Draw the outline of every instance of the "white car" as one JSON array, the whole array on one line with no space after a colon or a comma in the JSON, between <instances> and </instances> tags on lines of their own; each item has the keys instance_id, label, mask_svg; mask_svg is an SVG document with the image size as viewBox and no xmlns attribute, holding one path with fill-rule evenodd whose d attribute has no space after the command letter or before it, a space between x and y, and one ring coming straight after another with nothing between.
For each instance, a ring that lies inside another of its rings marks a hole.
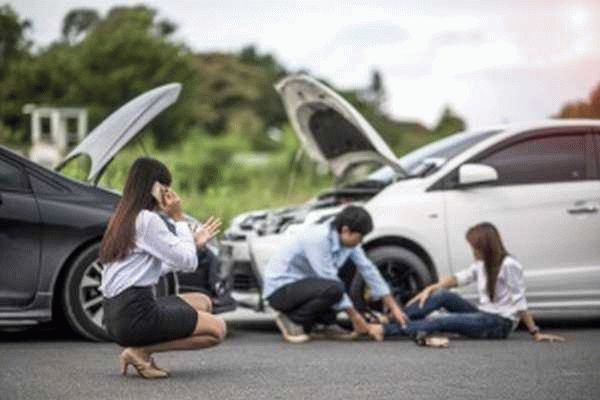
<instances>
[{"instance_id":1,"label":"white car","mask_svg":"<svg viewBox=\"0 0 600 400\"><path fill-rule=\"evenodd\" d=\"M345 100L323 84L307 76L289 76L277 85L292 124L306 150L314 159L327 164L337 178L343 177L352 168L363 163L378 162L385 166L361 181L331 190L302 205L281 210L269 210L246 213L235 218L227 233L225 243L233 260L234 286L237 292L256 293L261 306L260 289L264 270L269 258L285 238L308 224L325 223L348 202L363 205L374 218L374 230L365 238L364 246L369 256L379 268L399 301L404 302L427 284L469 266L473 258L465 237L467 229L478 222L489 221L498 227L508 250L524 264L530 307L535 310L600 309L600 120L554 120L506 125L456 134L423 147L398 159L368 122ZM358 304L369 297L358 274L351 286L351 295ZM473 288L462 292L469 297Z\"/></svg>"}]
</instances>

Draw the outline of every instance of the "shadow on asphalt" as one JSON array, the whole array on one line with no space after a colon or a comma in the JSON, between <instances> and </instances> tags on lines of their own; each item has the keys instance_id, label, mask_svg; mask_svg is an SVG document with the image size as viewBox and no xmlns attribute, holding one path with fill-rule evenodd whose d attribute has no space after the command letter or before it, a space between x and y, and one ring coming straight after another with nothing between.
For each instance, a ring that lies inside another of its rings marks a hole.
<instances>
[{"instance_id":1,"label":"shadow on asphalt","mask_svg":"<svg viewBox=\"0 0 600 400\"><path fill-rule=\"evenodd\" d=\"M53 341L60 342L90 342L75 333L68 327L52 323L47 323L30 328L18 331L0 331L0 343L21 342ZM546 329L573 330L596 329L600 329L600 317L595 316L591 317L574 317L570 318L550 316L541 317L537 316L536 321L541 328ZM250 333L273 333L277 332L276 326L272 320L264 318L255 320L230 320L227 322L231 339Z\"/></svg>"}]
</instances>

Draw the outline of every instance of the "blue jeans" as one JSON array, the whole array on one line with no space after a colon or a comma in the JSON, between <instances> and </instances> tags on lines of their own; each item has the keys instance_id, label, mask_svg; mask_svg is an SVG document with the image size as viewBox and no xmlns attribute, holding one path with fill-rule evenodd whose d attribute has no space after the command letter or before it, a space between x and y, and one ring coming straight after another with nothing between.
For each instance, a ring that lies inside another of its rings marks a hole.
<instances>
[{"instance_id":1,"label":"blue jeans","mask_svg":"<svg viewBox=\"0 0 600 400\"><path fill-rule=\"evenodd\" d=\"M404 310L409 320L405 328L394 322L385 326L385 336L409 336L414 337L421 332L428 334L436 332L455 333L472 338L503 339L507 337L512 329L512 321L499 315L483 312L457 294L444 289L438 289L428 298L422 308L415 302ZM429 314L439 309L444 309L449 313L436 318L426 319Z\"/></svg>"}]
</instances>

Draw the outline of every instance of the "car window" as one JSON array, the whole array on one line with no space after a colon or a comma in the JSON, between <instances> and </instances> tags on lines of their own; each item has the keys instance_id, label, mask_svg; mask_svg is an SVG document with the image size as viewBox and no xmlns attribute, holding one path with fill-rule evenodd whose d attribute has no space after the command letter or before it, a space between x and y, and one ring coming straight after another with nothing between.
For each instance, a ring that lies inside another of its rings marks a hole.
<instances>
[{"instance_id":1,"label":"car window","mask_svg":"<svg viewBox=\"0 0 600 400\"><path fill-rule=\"evenodd\" d=\"M0 190L19 190L23 189L22 171L16 166L1 159L0 160Z\"/></svg>"},{"instance_id":2,"label":"car window","mask_svg":"<svg viewBox=\"0 0 600 400\"><path fill-rule=\"evenodd\" d=\"M502 132L502 130L488 130L490 131L468 132L457 133L440 140L438 140L404 155L399 161L402 167L411 175L417 172L425 161L429 159L442 159L447 162L467 149L482 141Z\"/></svg>"},{"instance_id":3,"label":"car window","mask_svg":"<svg viewBox=\"0 0 600 400\"><path fill-rule=\"evenodd\" d=\"M29 173L29 182L33 191L37 194L52 194L64 192L65 190L60 187L60 185L54 184L33 174Z\"/></svg>"},{"instance_id":4,"label":"car window","mask_svg":"<svg viewBox=\"0 0 600 400\"><path fill-rule=\"evenodd\" d=\"M503 131L500 130L491 130L489 131L463 132L454 134L426 145L406 154L401 158L398 161L402 168L407 172L409 176L413 176L417 174L426 167L428 160L443 160L444 163L466 150L468 148L492 136ZM368 175L366 180L371 181L377 181L389 184L394 178L398 177L398 173L391 167L387 165L374 171ZM434 173L434 170L429 171Z\"/></svg>"},{"instance_id":5,"label":"car window","mask_svg":"<svg viewBox=\"0 0 600 400\"><path fill-rule=\"evenodd\" d=\"M479 160L479 162L493 167L498 171L498 184L503 185L570 181L586 179L585 144L585 135L553 135L551 136L537 137L525 140L509 146Z\"/></svg>"}]
</instances>

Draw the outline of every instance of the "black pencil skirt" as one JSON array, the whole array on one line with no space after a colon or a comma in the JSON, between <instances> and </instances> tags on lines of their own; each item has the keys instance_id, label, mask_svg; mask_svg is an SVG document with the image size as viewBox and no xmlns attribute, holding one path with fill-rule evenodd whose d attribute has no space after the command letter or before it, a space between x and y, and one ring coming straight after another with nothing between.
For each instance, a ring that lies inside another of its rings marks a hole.
<instances>
[{"instance_id":1,"label":"black pencil skirt","mask_svg":"<svg viewBox=\"0 0 600 400\"><path fill-rule=\"evenodd\" d=\"M125 347L139 347L191 336L195 329L197 321L197 313L195 309L178 296L168 296L155 298L151 287L130 287L115 297L104 299L104 323L108 333L116 343Z\"/></svg>"}]
</instances>

